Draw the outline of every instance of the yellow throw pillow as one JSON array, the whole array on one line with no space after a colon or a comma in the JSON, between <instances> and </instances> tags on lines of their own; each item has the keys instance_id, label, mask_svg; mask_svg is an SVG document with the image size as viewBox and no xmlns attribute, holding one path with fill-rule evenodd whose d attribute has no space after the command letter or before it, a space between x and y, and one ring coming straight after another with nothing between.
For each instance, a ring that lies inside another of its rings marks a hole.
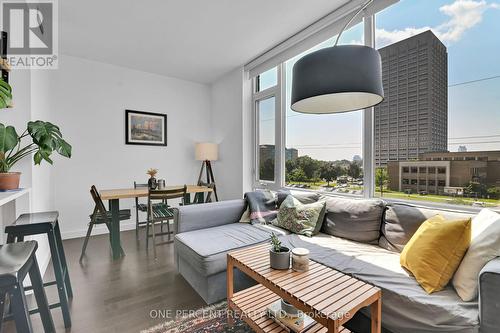
<instances>
[{"instance_id":1,"label":"yellow throw pillow","mask_svg":"<svg viewBox=\"0 0 500 333\"><path fill-rule=\"evenodd\" d=\"M458 267L469 246L471 238L471 219L447 220L439 215L430 218L423 223L405 246L400 257L400 264L413 274L418 283L429 293L440 291L446 286Z\"/></svg>"}]
</instances>

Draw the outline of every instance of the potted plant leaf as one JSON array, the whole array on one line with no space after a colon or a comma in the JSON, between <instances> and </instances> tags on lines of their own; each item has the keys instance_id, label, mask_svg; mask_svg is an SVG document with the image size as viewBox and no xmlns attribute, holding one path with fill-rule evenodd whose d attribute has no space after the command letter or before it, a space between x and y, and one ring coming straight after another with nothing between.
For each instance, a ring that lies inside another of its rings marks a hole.
<instances>
[{"instance_id":1,"label":"potted plant leaf","mask_svg":"<svg viewBox=\"0 0 500 333\"><path fill-rule=\"evenodd\" d=\"M65 157L70 158L72 147L64 140L60 131L59 127L51 123L38 120L28 122L26 129L19 136L14 126L6 126L0 123L0 190L8 190L19 188L20 172L10 172L10 169L18 162L29 155L33 154L34 165L38 165L44 160L51 164L54 164L50 156L55 151Z\"/></svg>"},{"instance_id":2,"label":"potted plant leaf","mask_svg":"<svg viewBox=\"0 0 500 333\"><path fill-rule=\"evenodd\" d=\"M12 87L6 82L2 79L0 77L0 109L2 109L7 108L12 106Z\"/></svg>"},{"instance_id":3,"label":"potted plant leaf","mask_svg":"<svg viewBox=\"0 0 500 333\"><path fill-rule=\"evenodd\" d=\"M289 269L290 263L290 249L286 247L282 246L280 239L272 232L270 240L272 246L270 250L270 264L271 268L282 270Z\"/></svg>"}]
</instances>

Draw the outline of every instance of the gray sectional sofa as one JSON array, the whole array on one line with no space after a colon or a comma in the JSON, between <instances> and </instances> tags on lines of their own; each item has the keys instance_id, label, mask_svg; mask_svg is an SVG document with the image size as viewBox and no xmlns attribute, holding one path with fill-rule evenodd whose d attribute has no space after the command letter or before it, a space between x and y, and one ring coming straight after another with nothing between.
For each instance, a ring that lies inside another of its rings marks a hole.
<instances>
[{"instance_id":1,"label":"gray sectional sofa","mask_svg":"<svg viewBox=\"0 0 500 333\"><path fill-rule=\"evenodd\" d=\"M404 204L389 204L377 199L350 199L330 197L326 202L326 213L320 234L310 238L293 234L278 228L266 225L254 225L238 222L246 206L244 199L181 207L176 214L175 256L178 270L208 304L224 299L226 295L226 253L232 250L268 241L271 232L279 233L284 243L292 247L305 247L311 250L310 258L382 288L382 324L385 332L402 333L454 332L467 333L477 332L484 333L500 332L500 258L494 259L485 266L478 278L480 283L480 295L477 301L463 303L451 285L442 291L429 295L418 284L399 264L399 253L423 221L438 213L448 217L461 217L469 214L447 210L428 209ZM367 331L369 311L363 309L347 326L357 332ZM256 283L235 269L235 286L237 291Z\"/></svg>"}]
</instances>

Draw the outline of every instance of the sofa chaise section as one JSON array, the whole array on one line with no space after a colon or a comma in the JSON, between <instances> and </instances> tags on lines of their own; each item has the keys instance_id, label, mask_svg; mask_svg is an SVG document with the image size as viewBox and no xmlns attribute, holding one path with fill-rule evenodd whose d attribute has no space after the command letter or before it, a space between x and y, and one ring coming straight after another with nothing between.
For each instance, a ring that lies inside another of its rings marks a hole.
<instances>
[{"instance_id":1,"label":"sofa chaise section","mask_svg":"<svg viewBox=\"0 0 500 333\"><path fill-rule=\"evenodd\" d=\"M175 257L177 269L208 304L224 299L226 295L226 275L227 253L232 250L268 241L273 229L259 228L246 223L236 223L245 209L245 200L234 200L215 203L182 207L178 212L176 218L177 233L174 239ZM235 269L235 290L241 290L256 283L239 271Z\"/></svg>"}]
</instances>

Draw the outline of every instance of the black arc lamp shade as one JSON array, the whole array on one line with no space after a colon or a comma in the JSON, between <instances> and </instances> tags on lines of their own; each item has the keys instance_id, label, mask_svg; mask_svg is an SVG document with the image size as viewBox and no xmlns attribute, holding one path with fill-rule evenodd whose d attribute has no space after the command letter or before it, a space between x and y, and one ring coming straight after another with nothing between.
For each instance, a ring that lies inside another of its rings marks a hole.
<instances>
[{"instance_id":1,"label":"black arc lamp shade","mask_svg":"<svg viewBox=\"0 0 500 333\"><path fill-rule=\"evenodd\" d=\"M382 81L381 58L379 52L371 47L359 45L340 45L319 50L303 57L297 61L293 68L293 77L291 97L291 107L295 112L322 114L352 111L370 107L378 104L383 101L384 95Z\"/></svg>"}]
</instances>

